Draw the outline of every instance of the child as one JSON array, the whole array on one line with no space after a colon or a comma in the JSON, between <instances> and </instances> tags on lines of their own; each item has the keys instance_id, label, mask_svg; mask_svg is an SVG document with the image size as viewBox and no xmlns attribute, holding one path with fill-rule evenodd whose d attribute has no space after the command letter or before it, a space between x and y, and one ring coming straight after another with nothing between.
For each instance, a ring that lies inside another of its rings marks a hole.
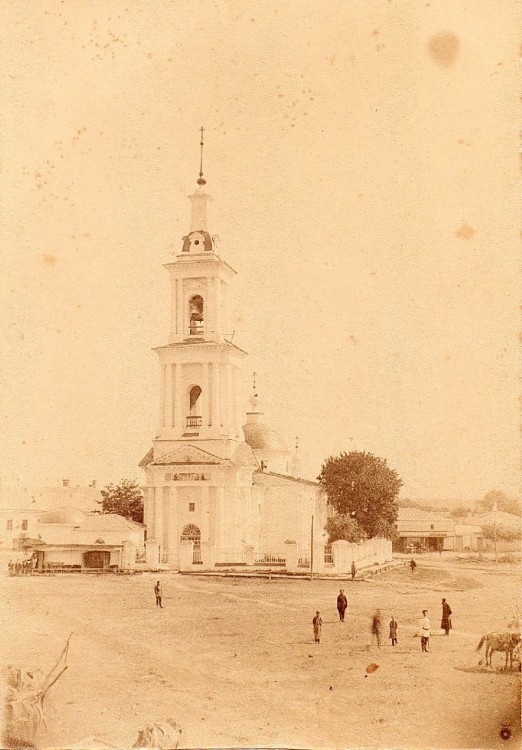
<instances>
[{"instance_id":1,"label":"child","mask_svg":"<svg viewBox=\"0 0 522 750\"><path fill-rule=\"evenodd\" d=\"M320 615L320 611L316 611L316 614L312 622L313 622L314 640L316 643L320 643L320 639L322 623L322 619Z\"/></svg>"},{"instance_id":2,"label":"child","mask_svg":"<svg viewBox=\"0 0 522 750\"><path fill-rule=\"evenodd\" d=\"M391 640L391 645L393 646L397 644L397 623L392 615L392 618L389 624L389 637Z\"/></svg>"}]
</instances>

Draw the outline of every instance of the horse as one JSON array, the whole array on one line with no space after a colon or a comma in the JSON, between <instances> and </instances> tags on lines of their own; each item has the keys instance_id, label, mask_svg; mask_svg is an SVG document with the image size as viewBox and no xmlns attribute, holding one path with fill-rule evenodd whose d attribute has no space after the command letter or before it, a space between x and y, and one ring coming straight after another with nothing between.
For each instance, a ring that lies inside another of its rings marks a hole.
<instances>
[{"instance_id":1,"label":"horse","mask_svg":"<svg viewBox=\"0 0 522 750\"><path fill-rule=\"evenodd\" d=\"M486 665L492 666L492 653L495 651L505 652L505 669L508 670L508 658L510 668L513 668L513 654L518 645L520 644L521 638L520 634L511 632L499 633L490 632L482 636L476 650L479 651L486 642L486 649L485 653L486 661Z\"/></svg>"}]
</instances>

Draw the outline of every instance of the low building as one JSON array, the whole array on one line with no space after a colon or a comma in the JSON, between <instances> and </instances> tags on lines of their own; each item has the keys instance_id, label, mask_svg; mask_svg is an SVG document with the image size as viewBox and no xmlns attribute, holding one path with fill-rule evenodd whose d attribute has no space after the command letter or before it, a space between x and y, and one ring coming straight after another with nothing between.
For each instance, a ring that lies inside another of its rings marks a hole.
<instances>
[{"instance_id":1,"label":"low building","mask_svg":"<svg viewBox=\"0 0 522 750\"><path fill-rule=\"evenodd\" d=\"M484 551L485 545L482 526L476 524L466 523L455 523L453 534L453 544L452 549L457 552L464 551ZM451 541L448 542L451 546Z\"/></svg>"},{"instance_id":2,"label":"low building","mask_svg":"<svg viewBox=\"0 0 522 750\"><path fill-rule=\"evenodd\" d=\"M451 520L439 514L410 507L399 507L396 525L398 538L394 543L394 550L398 552L429 551L440 551L453 548L452 541L454 524Z\"/></svg>"},{"instance_id":3,"label":"low building","mask_svg":"<svg viewBox=\"0 0 522 750\"><path fill-rule=\"evenodd\" d=\"M94 480L90 486L74 486L65 478L59 486L37 487L16 487L4 486L0 488L0 549L13 549L18 547L27 539L37 539L39 531L38 526L38 521L41 516L48 511L66 508L70 508L86 513L92 513L100 509L101 494Z\"/></svg>"},{"instance_id":4,"label":"low building","mask_svg":"<svg viewBox=\"0 0 522 750\"><path fill-rule=\"evenodd\" d=\"M63 508L42 513L35 524L35 536L23 540L21 544L28 554L32 553L36 556L38 570L57 568L64 570L109 569L129 568L134 566L136 555L144 554L145 544L145 526L114 514L93 514L70 508Z\"/></svg>"}]
</instances>

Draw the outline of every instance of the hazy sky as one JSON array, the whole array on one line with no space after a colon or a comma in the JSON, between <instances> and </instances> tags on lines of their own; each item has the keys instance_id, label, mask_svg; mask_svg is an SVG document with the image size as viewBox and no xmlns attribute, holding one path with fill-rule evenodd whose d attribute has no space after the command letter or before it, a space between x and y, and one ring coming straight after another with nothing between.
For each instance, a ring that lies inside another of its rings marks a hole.
<instances>
[{"instance_id":1,"label":"hazy sky","mask_svg":"<svg viewBox=\"0 0 522 750\"><path fill-rule=\"evenodd\" d=\"M509 0L424 2L384 0L154 1L18 0L2 10L2 234L5 331L2 341L2 482L55 483L68 476L73 484L142 476L136 465L150 446L158 421L159 369L152 347L167 343L169 307L168 273L161 267L179 251L191 217L188 199L198 172L198 128L206 126L205 172L214 201L209 229L220 237L220 255L236 269L235 342L250 353L244 378L247 390L255 369L265 414L290 445L298 434L305 475L316 477L324 457L342 450L365 449L388 459L404 480L403 495L475 498L495 487L514 494L519 486L517 329L519 304L517 118L519 4Z\"/></svg>"}]
</instances>

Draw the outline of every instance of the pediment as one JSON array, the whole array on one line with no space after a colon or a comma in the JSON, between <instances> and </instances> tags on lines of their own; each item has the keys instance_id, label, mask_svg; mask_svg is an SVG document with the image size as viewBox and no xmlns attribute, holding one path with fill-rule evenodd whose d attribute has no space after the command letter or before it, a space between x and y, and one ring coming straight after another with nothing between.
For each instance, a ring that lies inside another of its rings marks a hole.
<instances>
[{"instance_id":1,"label":"pediment","mask_svg":"<svg viewBox=\"0 0 522 750\"><path fill-rule=\"evenodd\" d=\"M222 459L206 451L191 445L180 447L164 456L153 461L153 465L207 465L229 465L230 461L226 459Z\"/></svg>"}]
</instances>

